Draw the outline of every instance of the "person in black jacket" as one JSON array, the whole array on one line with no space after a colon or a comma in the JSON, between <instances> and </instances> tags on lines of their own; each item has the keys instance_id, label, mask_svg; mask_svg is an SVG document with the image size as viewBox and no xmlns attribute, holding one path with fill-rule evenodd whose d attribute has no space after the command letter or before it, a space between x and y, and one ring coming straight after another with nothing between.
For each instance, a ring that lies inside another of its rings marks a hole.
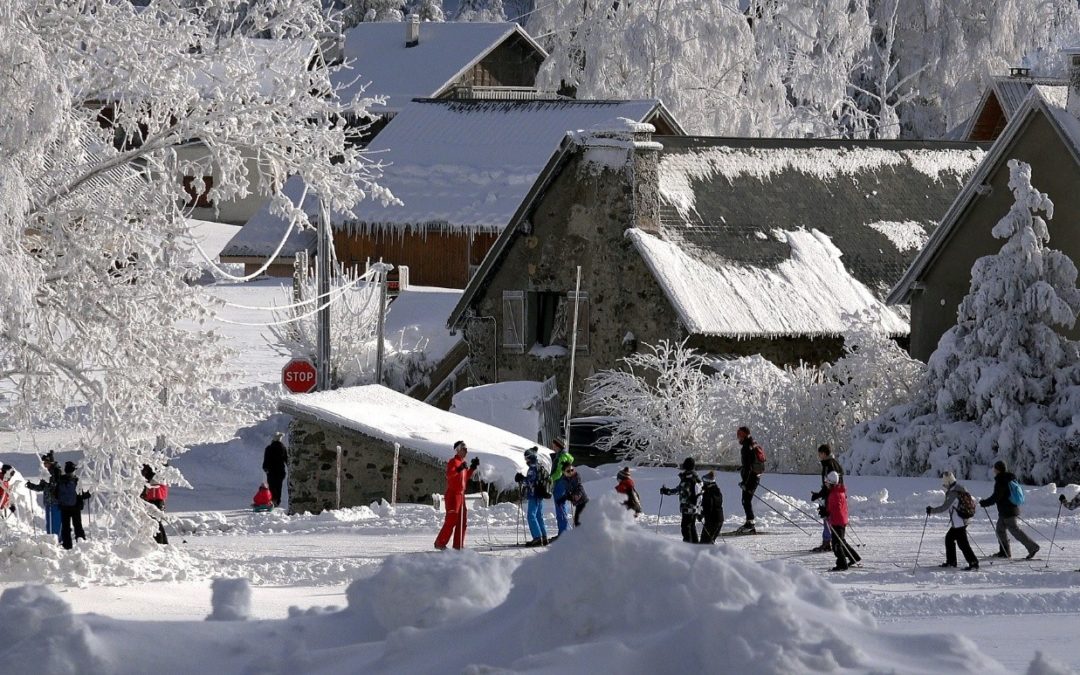
<instances>
[{"instance_id":1,"label":"person in black jacket","mask_svg":"<svg viewBox=\"0 0 1080 675\"><path fill-rule=\"evenodd\" d=\"M1011 481L1016 480L1016 476L1007 470L1005 463L999 460L993 466L995 481L993 494L989 497L979 501L980 506L985 507L996 504L999 517L996 526L996 533L999 543L999 552L992 557L1005 558L1011 558L1010 544L1007 533L1011 533L1028 551L1027 559L1032 559L1041 548L1020 529L1017 523L1020 513L1020 508L1011 501L1009 485Z\"/></svg>"},{"instance_id":2,"label":"person in black jacket","mask_svg":"<svg viewBox=\"0 0 1080 675\"><path fill-rule=\"evenodd\" d=\"M266 476L266 481L271 492L274 506L279 508L281 500L282 485L286 475L286 469L288 461L288 452L281 440L283 436L283 432L275 432L273 441L265 448L262 468Z\"/></svg>"},{"instance_id":3,"label":"person in black jacket","mask_svg":"<svg viewBox=\"0 0 1080 675\"><path fill-rule=\"evenodd\" d=\"M741 447L740 454L740 475L741 481L739 485L742 490L742 504L745 515L745 523L736 530L739 534L756 534L755 519L753 508L753 498L760 481L758 474L754 471L754 465L756 461L755 443L747 427L743 426L737 429L737 437Z\"/></svg>"},{"instance_id":4,"label":"person in black jacket","mask_svg":"<svg viewBox=\"0 0 1080 675\"><path fill-rule=\"evenodd\" d=\"M660 492L664 495L679 494L680 510L682 515L681 526L682 538L684 542L693 543L698 543L698 534L696 524L696 518L698 511L698 497L697 487L701 480L695 472L695 460L691 457L687 457L682 464L682 470L679 474L679 485L674 488L661 487Z\"/></svg>"},{"instance_id":5,"label":"person in black jacket","mask_svg":"<svg viewBox=\"0 0 1080 675\"><path fill-rule=\"evenodd\" d=\"M704 476L701 497L701 515L698 517L704 521L700 537L701 544L712 544L719 535L724 521L723 500L722 494L715 482L715 475L713 471L709 471Z\"/></svg>"},{"instance_id":6,"label":"person in black jacket","mask_svg":"<svg viewBox=\"0 0 1080 675\"><path fill-rule=\"evenodd\" d=\"M71 549L73 545L72 538L73 531L76 539L86 539L81 517L81 512L84 499L89 498L89 493L80 494L77 487L78 479L75 473L78 467L72 462L68 460L65 464L63 474L58 478L56 492L61 515L61 542L64 549Z\"/></svg>"},{"instance_id":7,"label":"person in black jacket","mask_svg":"<svg viewBox=\"0 0 1080 675\"><path fill-rule=\"evenodd\" d=\"M844 472L842 466L832 455L831 447L827 444L821 444L817 451L818 457L821 464L821 478L822 482L820 490L811 494L811 501L820 501L824 502L827 500L829 487L826 481L826 476L831 472L838 474L840 486L844 484ZM828 552L832 551L831 531L829 525L823 520L822 546L811 549L812 552Z\"/></svg>"}]
</instances>

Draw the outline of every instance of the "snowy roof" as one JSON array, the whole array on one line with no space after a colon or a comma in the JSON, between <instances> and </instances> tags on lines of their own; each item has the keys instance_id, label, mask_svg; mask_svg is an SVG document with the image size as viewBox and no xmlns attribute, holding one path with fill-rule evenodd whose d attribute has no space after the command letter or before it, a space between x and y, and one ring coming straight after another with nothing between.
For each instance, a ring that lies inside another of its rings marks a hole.
<instances>
[{"instance_id":1,"label":"snowy roof","mask_svg":"<svg viewBox=\"0 0 1080 675\"><path fill-rule=\"evenodd\" d=\"M992 98L997 102L1006 122L1012 119L1034 87L1038 86L1046 93L1054 92L1050 95L1066 95L1068 90L1068 82L1065 78L1042 77L1017 77L995 76L983 94L973 114L964 126L964 138L968 138L981 118L984 110Z\"/></svg>"},{"instance_id":2,"label":"snowy roof","mask_svg":"<svg viewBox=\"0 0 1080 675\"><path fill-rule=\"evenodd\" d=\"M968 179L963 189L957 196L926 244L895 285L886 301L895 304L906 303L915 284L935 261L945 244L951 237L971 201L977 197L977 189L986 182L997 167L1010 158L1015 139L1027 126L1027 119L1034 114L1043 114L1054 127L1076 162L1080 166L1080 121L1066 109L1069 94L1066 87L1037 84L1031 87L1022 107L1018 110L998 137L977 169Z\"/></svg>"},{"instance_id":3,"label":"snowy roof","mask_svg":"<svg viewBox=\"0 0 1080 675\"><path fill-rule=\"evenodd\" d=\"M984 155L983 147L972 143L787 139L742 139L683 137L656 137L664 147L660 157L661 237L635 233L630 235L690 332L711 335L817 335L838 333L840 313L879 307ZM907 334L907 325L893 312L885 321L888 332Z\"/></svg>"},{"instance_id":4,"label":"snowy roof","mask_svg":"<svg viewBox=\"0 0 1080 675\"><path fill-rule=\"evenodd\" d=\"M536 442L480 422L442 410L379 385L367 385L322 392L286 396L279 403L279 409L285 413L314 419L346 428L389 443L396 443L440 463L448 461L453 454L453 442L463 439L469 447L470 455L479 457L481 461L480 474L485 481L494 483L501 489L513 488L513 474L527 469L523 455L525 449L535 446Z\"/></svg>"},{"instance_id":5,"label":"snowy roof","mask_svg":"<svg viewBox=\"0 0 1080 675\"><path fill-rule=\"evenodd\" d=\"M542 420L543 383L534 381L507 381L466 388L454 394L452 401L451 412L495 426L525 437L534 437L540 432Z\"/></svg>"},{"instance_id":6,"label":"snowy roof","mask_svg":"<svg viewBox=\"0 0 1080 675\"><path fill-rule=\"evenodd\" d=\"M405 47L406 24L402 22L363 22L345 32L344 57L351 62L351 69L340 69L331 77L333 84L342 86L339 94L342 101L348 102L365 87L362 97L386 96L385 105L371 107L372 112L395 112L400 110L412 99L438 96L453 84L470 68L507 39L516 35L533 51L541 62L548 54L516 23L421 22L419 43L412 47Z\"/></svg>"},{"instance_id":7,"label":"snowy roof","mask_svg":"<svg viewBox=\"0 0 1080 675\"><path fill-rule=\"evenodd\" d=\"M189 232L193 240L198 243L202 250L211 261L216 261L221 251L225 246L242 228L239 226L188 218ZM190 261L201 266L204 262L202 256L192 247Z\"/></svg>"},{"instance_id":8,"label":"snowy roof","mask_svg":"<svg viewBox=\"0 0 1080 675\"><path fill-rule=\"evenodd\" d=\"M288 228L284 220L270 211L270 203L267 199L220 252L222 259L235 258L257 258L262 259L270 256L281 245L280 253L278 259L284 262L291 262L298 252L315 250L317 235L314 229L304 230L294 229L282 243ZM301 178L293 176L286 183L282 191L296 204L304 190ZM308 198L303 206L313 217L317 201L313 198Z\"/></svg>"}]
</instances>

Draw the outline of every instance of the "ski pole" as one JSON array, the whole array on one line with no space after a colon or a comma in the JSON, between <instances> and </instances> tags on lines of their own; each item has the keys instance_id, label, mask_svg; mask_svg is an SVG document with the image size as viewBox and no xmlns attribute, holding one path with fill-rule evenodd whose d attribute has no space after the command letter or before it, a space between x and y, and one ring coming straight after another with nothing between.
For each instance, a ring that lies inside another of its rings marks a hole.
<instances>
[{"instance_id":1,"label":"ski pole","mask_svg":"<svg viewBox=\"0 0 1080 675\"><path fill-rule=\"evenodd\" d=\"M809 536L815 536L789 518L758 495L752 493L752 496L757 499L784 519L795 527Z\"/></svg>"},{"instance_id":2,"label":"ski pole","mask_svg":"<svg viewBox=\"0 0 1080 675\"><path fill-rule=\"evenodd\" d=\"M1022 517L1018 516L1018 519L1026 525L1030 529L1038 535L1044 539L1051 541L1051 550L1055 546L1054 542L1047 537ZM1064 547L1060 545L1056 545L1060 550L1065 551ZM1059 506L1059 514L1060 512L1060 504Z\"/></svg>"},{"instance_id":3,"label":"ski pole","mask_svg":"<svg viewBox=\"0 0 1080 675\"><path fill-rule=\"evenodd\" d=\"M787 505L790 506L804 515L816 523L819 522L817 517L804 510L797 505L788 501L784 496L779 494L759 482L759 486Z\"/></svg>"},{"instance_id":4,"label":"ski pole","mask_svg":"<svg viewBox=\"0 0 1080 675\"><path fill-rule=\"evenodd\" d=\"M656 533L658 533L660 521L660 517L662 510L662 506L664 494L662 491L660 494L660 500L659 504L658 509L656 524L654 531Z\"/></svg>"},{"instance_id":5,"label":"ski pole","mask_svg":"<svg viewBox=\"0 0 1080 675\"><path fill-rule=\"evenodd\" d=\"M823 519L823 521L828 528L834 541L840 540L844 548L846 556L854 563L860 563L862 559L848 544L845 538L839 538L833 526L829 523L827 519Z\"/></svg>"},{"instance_id":6,"label":"ski pole","mask_svg":"<svg viewBox=\"0 0 1080 675\"><path fill-rule=\"evenodd\" d=\"M927 511L924 521L924 525L920 539L914 566L912 573L915 574L917 570L918 565L918 561L920 556L926 529L928 523L928 519L930 514Z\"/></svg>"},{"instance_id":7,"label":"ski pole","mask_svg":"<svg viewBox=\"0 0 1080 675\"><path fill-rule=\"evenodd\" d=\"M865 546L865 544L859 535L857 531L853 528L851 524L849 523L847 531L851 533L858 541L857 545L861 547Z\"/></svg>"},{"instance_id":8,"label":"ski pole","mask_svg":"<svg viewBox=\"0 0 1080 675\"><path fill-rule=\"evenodd\" d=\"M523 507L523 493L519 486L519 516L518 521L519 525L515 532L516 536L516 545L521 545L520 536L522 534L524 527L523 522L524 518Z\"/></svg>"},{"instance_id":9,"label":"ski pole","mask_svg":"<svg viewBox=\"0 0 1080 675\"><path fill-rule=\"evenodd\" d=\"M984 505L984 512L991 523L992 528L994 531L999 544L999 553L1004 553L1005 549L1005 543L1000 534L998 534L995 521L993 519L990 515L988 510Z\"/></svg>"},{"instance_id":10,"label":"ski pole","mask_svg":"<svg viewBox=\"0 0 1080 675\"><path fill-rule=\"evenodd\" d=\"M1043 568L1050 567L1050 554L1054 552L1054 540L1057 539L1057 531L1058 521L1061 520L1061 507L1065 506L1065 502L1058 502L1058 511L1057 518L1054 518L1054 535L1050 539L1050 549L1046 554L1046 564Z\"/></svg>"}]
</instances>

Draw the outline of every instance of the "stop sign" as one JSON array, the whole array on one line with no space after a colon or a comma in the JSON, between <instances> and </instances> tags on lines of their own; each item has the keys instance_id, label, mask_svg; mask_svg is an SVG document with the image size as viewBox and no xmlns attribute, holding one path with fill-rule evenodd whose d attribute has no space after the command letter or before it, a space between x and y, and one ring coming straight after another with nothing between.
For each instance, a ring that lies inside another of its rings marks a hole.
<instances>
[{"instance_id":1,"label":"stop sign","mask_svg":"<svg viewBox=\"0 0 1080 675\"><path fill-rule=\"evenodd\" d=\"M317 381L317 372L315 366L310 360L301 358L293 358L282 368L282 384L292 393L308 393L316 387Z\"/></svg>"}]
</instances>

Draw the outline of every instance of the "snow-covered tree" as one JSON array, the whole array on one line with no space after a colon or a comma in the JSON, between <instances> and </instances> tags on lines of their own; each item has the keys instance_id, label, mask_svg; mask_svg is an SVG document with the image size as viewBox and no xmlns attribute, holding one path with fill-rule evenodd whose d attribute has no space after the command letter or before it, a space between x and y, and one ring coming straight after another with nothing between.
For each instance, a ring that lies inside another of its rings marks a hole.
<instances>
[{"instance_id":1,"label":"snow-covered tree","mask_svg":"<svg viewBox=\"0 0 1080 675\"><path fill-rule=\"evenodd\" d=\"M403 21L405 14L406 4L405 0L345 0L345 6L342 12L342 19L345 26L350 27L362 22L384 22Z\"/></svg>"},{"instance_id":2,"label":"snow-covered tree","mask_svg":"<svg viewBox=\"0 0 1080 675\"><path fill-rule=\"evenodd\" d=\"M1080 305L1076 266L1065 254L1048 248L1049 232L1041 212L1051 219L1054 210L1050 198L1032 187L1030 165L1011 159L1009 185L1016 200L1010 210L992 229L993 236L1006 240L998 254L982 257L973 265L970 291L958 307L958 324L943 335L928 364L927 374L911 402L891 409L855 430L850 462L854 471L911 475L948 469L965 476L1001 458L1019 475L1032 480L1076 479L1080 462L1080 344L1059 332L1074 327Z\"/></svg>"},{"instance_id":3,"label":"snow-covered tree","mask_svg":"<svg viewBox=\"0 0 1080 675\"><path fill-rule=\"evenodd\" d=\"M502 0L460 0L454 21L483 22L500 22L505 21L507 17Z\"/></svg>"},{"instance_id":4,"label":"snow-covered tree","mask_svg":"<svg viewBox=\"0 0 1080 675\"><path fill-rule=\"evenodd\" d=\"M409 12L417 15L421 21L425 21L442 22L446 19L442 0L413 0L409 7Z\"/></svg>"},{"instance_id":5,"label":"snow-covered tree","mask_svg":"<svg viewBox=\"0 0 1080 675\"><path fill-rule=\"evenodd\" d=\"M81 425L86 471L83 481L98 493L113 492L108 504L124 526L152 528L152 520L136 518L143 462L160 467L192 442L236 429L228 405L219 404L211 392L227 380L225 350L211 327L213 305L200 289L184 282L194 245L186 220L184 175L213 176L208 195L220 203L257 193L294 227L309 227L308 216L281 192L287 176L297 175L336 210L347 211L365 196L389 196L375 184L367 158L347 145L340 104L330 87L327 68L311 58L320 38L333 33L316 0L218 0L217 9L235 8L226 30L175 0L159 0L140 12L124 1L0 0L0 250L6 265L0 280L0 373L6 393L0 413L6 426L21 428L60 421ZM205 149L201 159L182 159L176 149L196 141ZM174 469L164 476L182 482Z\"/></svg>"}]
</instances>

